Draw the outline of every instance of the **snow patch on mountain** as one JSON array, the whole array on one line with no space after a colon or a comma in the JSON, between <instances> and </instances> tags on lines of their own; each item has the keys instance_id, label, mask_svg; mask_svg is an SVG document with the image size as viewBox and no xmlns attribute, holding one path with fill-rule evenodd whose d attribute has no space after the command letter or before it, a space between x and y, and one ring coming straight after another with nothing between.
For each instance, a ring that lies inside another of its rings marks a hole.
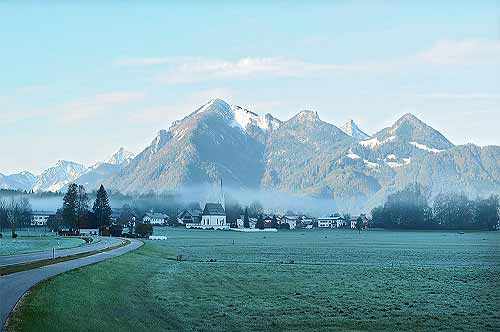
<instances>
[{"instance_id":1,"label":"snow patch on mountain","mask_svg":"<svg viewBox=\"0 0 500 332\"><path fill-rule=\"evenodd\" d=\"M349 120L342 126L340 128L343 132L352 137L359 140L365 140L370 138L370 136L362 131L352 119L350 120Z\"/></svg>"},{"instance_id":2,"label":"snow patch on mountain","mask_svg":"<svg viewBox=\"0 0 500 332\"><path fill-rule=\"evenodd\" d=\"M132 152L126 150L122 147L106 161L106 163L116 165L128 164L135 156Z\"/></svg>"},{"instance_id":3,"label":"snow patch on mountain","mask_svg":"<svg viewBox=\"0 0 500 332\"><path fill-rule=\"evenodd\" d=\"M410 164L411 163L411 159L409 158L404 158L403 157L402 162L386 161L385 160L386 165L387 165L392 168L397 168L405 166Z\"/></svg>"},{"instance_id":4,"label":"snow patch on mountain","mask_svg":"<svg viewBox=\"0 0 500 332\"><path fill-rule=\"evenodd\" d=\"M408 143L418 148L419 149L434 153L439 153L444 151L446 150L443 150L432 148L429 147L424 144L422 144L415 142L410 142Z\"/></svg>"},{"instance_id":5,"label":"snow patch on mountain","mask_svg":"<svg viewBox=\"0 0 500 332\"><path fill-rule=\"evenodd\" d=\"M351 159L359 159L362 158L358 155L354 153L353 153L352 149L349 149L349 153L346 156Z\"/></svg>"},{"instance_id":6,"label":"snow patch on mountain","mask_svg":"<svg viewBox=\"0 0 500 332\"><path fill-rule=\"evenodd\" d=\"M364 140L359 142L360 145L367 147L372 149L376 147L384 144L390 142L394 141L398 138L395 136L390 136L390 137L386 139L381 141L377 138L376 137L368 140Z\"/></svg>"}]
</instances>

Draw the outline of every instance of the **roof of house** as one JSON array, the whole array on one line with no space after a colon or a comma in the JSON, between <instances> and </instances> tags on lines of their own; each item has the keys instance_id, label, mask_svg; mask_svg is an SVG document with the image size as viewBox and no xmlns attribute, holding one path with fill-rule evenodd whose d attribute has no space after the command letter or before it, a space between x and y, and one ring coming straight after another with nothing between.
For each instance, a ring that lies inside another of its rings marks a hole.
<instances>
[{"instance_id":1,"label":"roof of house","mask_svg":"<svg viewBox=\"0 0 500 332\"><path fill-rule=\"evenodd\" d=\"M144 217L148 217L152 219L168 219L168 215L161 213L146 213Z\"/></svg>"},{"instance_id":2,"label":"roof of house","mask_svg":"<svg viewBox=\"0 0 500 332\"><path fill-rule=\"evenodd\" d=\"M196 210L192 210L184 209L186 210L182 210L178 215L178 218L182 218L187 214L188 214L193 217L200 217L202 213L202 211Z\"/></svg>"},{"instance_id":3,"label":"roof of house","mask_svg":"<svg viewBox=\"0 0 500 332\"><path fill-rule=\"evenodd\" d=\"M54 215L57 213L53 211L32 211L32 215L41 216L47 216Z\"/></svg>"},{"instance_id":4,"label":"roof of house","mask_svg":"<svg viewBox=\"0 0 500 332\"><path fill-rule=\"evenodd\" d=\"M203 211L203 215L216 215L225 216L225 211L221 204L219 203L206 203Z\"/></svg>"}]
</instances>

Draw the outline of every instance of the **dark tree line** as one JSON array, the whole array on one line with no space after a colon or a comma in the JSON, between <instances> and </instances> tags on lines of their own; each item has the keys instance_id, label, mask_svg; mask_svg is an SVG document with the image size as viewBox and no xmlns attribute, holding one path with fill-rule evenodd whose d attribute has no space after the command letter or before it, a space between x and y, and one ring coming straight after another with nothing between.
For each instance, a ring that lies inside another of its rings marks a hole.
<instances>
[{"instance_id":1,"label":"dark tree line","mask_svg":"<svg viewBox=\"0 0 500 332\"><path fill-rule=\"evenodd\" d=\"M401 190L389 196L385 204L372 210L372 222L374 227L379 227L391 229L458 229L493 230L497 227L499 220L500 203L498 195L492 195L488 198L479 198L472 200L463 194L447 193L439 194L435 199L432 207L429 205L428 200L419 184L413 184L402 190Z\"/></svg>"},{"instance_id":2,"label":"dark tree line","mask_svg":"<svg viewBox=\"0 0 500 332\"><path fill-rule=\"evenodd\" d=\"M55 216L51 216L48 221L47 226L54 230L58 230L64 227L68 228L72 231L76 231L83 228L97 228L110 225L112 212L107 193L102 184L96 194L96 199L91 210L89 208L90 205L88 196L85 189L82 185L70 184L66 193L63 198L63 204L62 208L58 210Z\"/></svg>"}]
</instances>

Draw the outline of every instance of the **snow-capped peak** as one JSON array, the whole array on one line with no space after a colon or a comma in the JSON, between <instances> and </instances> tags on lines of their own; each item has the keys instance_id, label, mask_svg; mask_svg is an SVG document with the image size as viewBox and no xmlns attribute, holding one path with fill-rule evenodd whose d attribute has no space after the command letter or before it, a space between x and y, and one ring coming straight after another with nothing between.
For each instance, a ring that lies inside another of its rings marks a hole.
<instances>
[{"instance_id":1,"label":"snow-capped peak","mask_svg":"<svg viewBox=\"0 0 500 332\"><path fill-rule=\"evenodd\" d=\"M57 191L64 187L64 186L77 178L87 170L85 166L74 162L62 160L58 160L55 166L48 169L44 171L37 181L33 188L34 191Z\"/></svg>"},{"instance_id":2,"label":"snow-capped peak","mask_svg":"<svg viewBox=\"0 0 500 332\"><path fill-rule=\"evenodd\" d=\"M117 165L127 164L133 159L135 155L133 153L126 150L122 147L105 162L107 163Z\"/></svg>"},{"instance_id":3,"label":"snow-capped peak","mask_svg":"<svg viewBox=\"0 0 500 332\"><path fill-rule=\"evenodd\" d=\"M366 139L370 138L370 136L362 131L352 119L350 119L341 127L340 128L343 132L352 137L359 140L366 140Z\"/></svg>"},{"instance_id":4,"label":"snow-capped peak","mask_svg":"<svg viewBox=\"0 0 500 332\"><path fill-rule=\"evenodd\" d=\"M242 129L246 130L250 126L255 126L265 131L270 130L274 130L278 128L281 124L281 122L269 114L261 116L249 110L237 105L231 105L231 108L234 114L234 120Z\"/></svg>"}]
</instances>

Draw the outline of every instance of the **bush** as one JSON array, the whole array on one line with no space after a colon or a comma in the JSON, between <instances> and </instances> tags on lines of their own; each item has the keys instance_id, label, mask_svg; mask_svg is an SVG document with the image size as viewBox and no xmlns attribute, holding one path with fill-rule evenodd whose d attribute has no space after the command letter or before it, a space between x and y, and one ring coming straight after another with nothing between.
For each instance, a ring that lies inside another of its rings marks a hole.
<instances>
[{"instance_id":1,"label":"bush","mask_svg":"<svg viewBox=\"0 0 500 332\"><path fill-rule=\"evenodd\" d=\"M147 237L153 234L153 226L150 224L137 223L136 226L135 231L139 236L143 237Z\"/></svg>"},{"instance_id":2,"label":"bush","mask_svg":"<svg viewBox=\"0 0 500 332\"><path fill-rule=\"evenodd\" d=\"M122 236L123 228L121 225L111 225L109 231L110 229L110 235L114 237L118 237Z\"/></svg>"}]
</instances>

